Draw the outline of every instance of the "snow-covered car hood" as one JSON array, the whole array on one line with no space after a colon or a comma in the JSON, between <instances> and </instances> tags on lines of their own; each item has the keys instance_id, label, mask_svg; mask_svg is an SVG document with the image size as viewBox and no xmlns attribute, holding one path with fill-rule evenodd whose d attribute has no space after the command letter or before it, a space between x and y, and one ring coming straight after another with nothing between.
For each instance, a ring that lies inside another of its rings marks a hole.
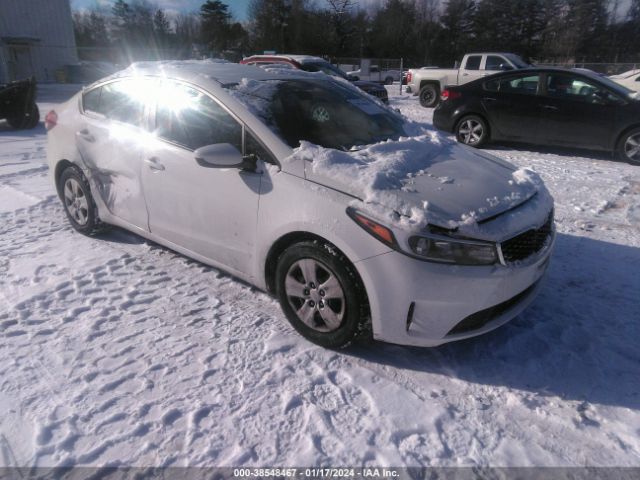
<instances>
[{"instance_id":1,"label":"snow-covered car hood","mask_svg":"<svg viewBox=\"0 0 640 480\"><path fill-rule=\"evenodd\" d=\"M346 152L324 148L305 142L294 153L294 157L300 157L305 160L305 175L308 180L352 195L378 211L380 206L392 210L409 219L416 227L430 224L452 229L464 222L479 222L514 208L535 195L541 183L536 174L526 170L518 170L506 162L439 137L434 134L379 143L353 152Z\"/></svg>"}]
</instances>

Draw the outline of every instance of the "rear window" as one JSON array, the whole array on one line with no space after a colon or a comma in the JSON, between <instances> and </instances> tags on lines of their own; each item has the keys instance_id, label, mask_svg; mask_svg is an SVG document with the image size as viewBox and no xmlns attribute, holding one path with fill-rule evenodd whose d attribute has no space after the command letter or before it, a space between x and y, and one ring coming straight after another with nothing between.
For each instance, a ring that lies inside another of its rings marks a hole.
<instances>
[{"instance_id":1,"label":"rear window","mask_svg":"<svg viewBox=\"0 0 640 480\"><path fill-rule=\"evenodd\" d=\"M149 102L152 90L151 80L145 79L127 79L108 83L84 93L82 99L83 111L102 114L109 119L140 127L144 126L144 119L145 105Z\"/></svg>"},{"instance_id":2,"label":"rear window","mask_svg":"<svg viewBox=\"0 0 640 480\"><path fill-rule=\"evenodd\" d=\"M143 122L145 103L139 94L136 81L130 80L111 82L103 86L100 99L100 112L110 119L137 126L141 126Z\"/></svg>"}]
</instances>

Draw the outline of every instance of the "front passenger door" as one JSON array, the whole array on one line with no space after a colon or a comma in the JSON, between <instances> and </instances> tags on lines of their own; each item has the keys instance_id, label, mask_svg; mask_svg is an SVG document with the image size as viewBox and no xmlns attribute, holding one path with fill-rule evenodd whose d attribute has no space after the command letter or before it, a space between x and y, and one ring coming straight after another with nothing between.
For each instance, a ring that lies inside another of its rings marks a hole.
<instances>
[{"instance_id":1,"label":"front passenger door","mask_svg":"<svg viewBox=\"0 0 640 480\"><path fill-rule=\"evenodd\" d=\"M607 89L591 79L575 74L560 72L546 74L545 88L542 106L540 140L558 145L576 146L582 148L609 148L612 127L615 120L616 102L620 100Z\"/></svg>"},{"instance_id":2,"label":"front passenger door","mask_svg":"<svg viewBox=\"0 0 640 480\"><path fill-rule=\"evenodd\" d=\"M157 141L149 147L145 155L143 173L143 183L149 214L149 228L152 233L178 246L221 264L234 271L251 275L255 246L257 213L261 183L261 161L256 172L243 171L236 168L214 168L197 162L193 151L206 145L231 144L243 153L243 125L222 106L205 92L183 83L166 80L162 85L155 111L155 129Z\"/></svg>"}]
</instances>

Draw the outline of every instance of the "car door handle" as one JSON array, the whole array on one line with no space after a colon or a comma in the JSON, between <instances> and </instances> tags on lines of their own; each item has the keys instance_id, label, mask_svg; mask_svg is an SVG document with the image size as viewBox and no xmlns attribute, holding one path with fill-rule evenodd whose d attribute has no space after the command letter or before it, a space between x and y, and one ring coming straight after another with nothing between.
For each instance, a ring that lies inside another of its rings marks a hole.
<instances>
[{"instance_id":1,"label":"car door handle","mask_svg":"<svg viewBox=\"0 0 640 480\"><path fill-rule=\"evenodd\" d=\"M462 74L462 76L468 76L469 74L465 72L465 73Z\"/></svg>"},{"instance_id":2,"label":"car door handle","mask_svg":"<svg viewBox=\"0 0 640 480\"><path fill-rule=\"evenodd\" d=\"M496 101L496 98L488 97L484 97L483 99L484 101L491 102Z\"/></svg>"},{"instance_id":3,"label":"car door handle","mask_svg":"<svg viewBox=\"0 0 640 480\"><path fill-rule=\"evenodd\" d=\"M163 171L165 170L165 166L158 161L156 157L151 157L144 160L150 170L159 171Z\"/></svg>"},{"instance_id":4,"label":"car door handle","mask_svg":"<svg viewBox=\"0 0 640 480\"><path fill-rule=\"evenodd\" d=\"M559 108L553 105L544 105L543 108L547 110L557 111L558 109Z\"/></svg>"},{"instance_id":5,"label":"car door handle","mask_svg":"<svg viewBox=\"0 0 640 480\"><path fill-rule=\"evenodd\" d=\"M95 137L90 133L88 129L85 128L77 132L76 133L77 136L90 143L96 142L95 141Z\"/></svg>"}]
</instances>

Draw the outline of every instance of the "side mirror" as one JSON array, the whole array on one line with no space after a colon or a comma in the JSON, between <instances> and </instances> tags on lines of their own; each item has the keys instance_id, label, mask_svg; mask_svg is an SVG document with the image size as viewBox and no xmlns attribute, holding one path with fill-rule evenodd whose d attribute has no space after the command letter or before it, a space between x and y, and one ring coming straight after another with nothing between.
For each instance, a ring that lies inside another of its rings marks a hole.
<instances>
[{"instance_id":1,"label":"side mirror","mask_svg":"<svg viewBox=\"0 0 640 480\"><path fill-rule=\"evenodd\" d=\"M500 64L499 69L499 70L504 71L508 71L513 70L513 67L511 65L505 64Z\"/></svg>"},{"instance_id":2,"label":"side mirror","mask_svg":"<svg viewBox=\"0 0 640 480\"><path fill-rule=\"evenodd\" d=\"M204 146L194 151L194 156L198 164L207 168L236 168L246 170L255 171L256 165L256 160L255 156L251 156L243 157L241 152L234 146L228 143L223 143Z\"/></svg>"}]
</instances>

